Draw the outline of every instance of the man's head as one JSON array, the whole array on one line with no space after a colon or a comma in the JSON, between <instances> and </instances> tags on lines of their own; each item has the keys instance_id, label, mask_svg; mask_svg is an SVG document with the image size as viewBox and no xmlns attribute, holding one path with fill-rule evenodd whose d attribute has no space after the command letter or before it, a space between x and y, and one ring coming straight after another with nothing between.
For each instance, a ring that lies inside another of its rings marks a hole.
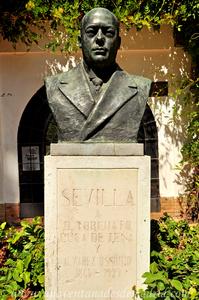
<instances>
[{"instance_id":1,"label":"man's head","mask_svg":"<svg viewBox=\"0 0 199 300\"><path fill-rule=\"evenodd\" d=\"M119 23L115 15L108 10L104 8L95 8L90 11L83 17L81 25L81 30L80 45L82 49L84 59L88 66L92 68L99 69L107 68L111 66L115 63L117 52L120 46L121 40L119 36Z\"/></svg>"}]
</instances>

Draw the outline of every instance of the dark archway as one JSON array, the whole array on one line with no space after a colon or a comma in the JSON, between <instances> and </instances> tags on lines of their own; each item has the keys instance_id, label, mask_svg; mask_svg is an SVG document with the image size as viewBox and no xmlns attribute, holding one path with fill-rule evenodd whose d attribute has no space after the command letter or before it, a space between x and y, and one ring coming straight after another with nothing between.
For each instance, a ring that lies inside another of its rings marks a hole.
<instances>
[{"instance_id":1,"label":"dark archway","mask_svg":"<svg viewBox=\"0 0 199 300\"><path fill-rule=\"evenodd\" d=\"M31 99L27 105L22 115L18 131L18 151L19 173L20 199L20 213L21 217L32 217L38 215L43 215L44 211L44 157L48 150L50 143L57 141L57 137L56 130L52 130L55 123L48 105L46 96L45 87L41 87Z\"/></svg>"},{"instance_id":2,"label":"dark archway","mask_svg":"<svg viewBox=\"0 0 199 300\"><path fill-rule=\"evenodd\" d=\"M27 105L22 115L18 131L18 150L19 172L20 198L20 213L21 217L33 217L37 215L43 215L44 211L44 157L49 151L50 143L58 141L56 124L48 105L45 89L43 85L31 99ZM144 144L144 154L151 156L151 207L152 211L159 211L159 172L158 149L158 137L156 125L151 109L147 106L143 117L138 136L138 142Z\"/></svg>"}]
</instances>

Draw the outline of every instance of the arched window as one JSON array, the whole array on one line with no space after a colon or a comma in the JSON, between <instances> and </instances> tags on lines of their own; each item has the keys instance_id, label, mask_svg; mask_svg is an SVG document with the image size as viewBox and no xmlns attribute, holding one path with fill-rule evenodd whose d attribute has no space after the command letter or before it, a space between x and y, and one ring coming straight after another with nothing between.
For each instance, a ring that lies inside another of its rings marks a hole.
<instances>
[{"instance_id":1,"label":"arched window","mask_svg":"<svg viewBox=\"0 0 199 300\"><path fill-rule=\"evenodd\" d=\"M151 210L152 212L156 212L160 211L159 182L159 168L158 147L158 137L156 123L152 112L149 106L147 104L145 111L141 124L138 135L138 142L144 144L144 154L150 156L151 156Z\"/></svg>"},{"instance_id":2,"label":"arched window","mask_svg":"<svg viewBox=\"0 0 199 300\"><path fill-rule=\"evenodd\" d=\"M37 215L43 215L44 211L44 156L49 153L49 148L51 143L56 143L58 139L56 123L48 106L45 87L41 87L31 99L27 105L22 115L18 131L18 150L19 172L20 200L20 217L33 217ZM144 143L144 153L151 156L151 203L152 211L159 211L159 184L158 141L157 130L154 118L149 106L147 106L143 117L138 136L138 140L140 143Z\"/></svg>"}]
</instances>

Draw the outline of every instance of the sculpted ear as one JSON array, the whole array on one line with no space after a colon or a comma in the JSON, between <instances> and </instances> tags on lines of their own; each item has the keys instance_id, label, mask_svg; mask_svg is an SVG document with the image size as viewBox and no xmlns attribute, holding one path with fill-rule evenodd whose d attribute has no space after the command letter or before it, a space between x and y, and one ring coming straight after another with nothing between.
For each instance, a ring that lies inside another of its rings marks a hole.
<instances>
[{"instance_id":1,"label":"sculpted ear","mask_svg":"<svg viewBox=\"0 0 199 300\"><path fill-rule=\"evenodd\" d=\"M82 47L82 40L81 36L78 36L78 45L81 49Z\"/></svg>"},{"instance_id":2,"label":"sculpted ear","mask_svg":"<svg viewBox=\"0 0 199 300\"><path fill-rule=\"evenodd\" d=\"M121 38L122 37L118 36L118 47L117 48L119 49L121 45Z\"/></svg>"}]
</instances>

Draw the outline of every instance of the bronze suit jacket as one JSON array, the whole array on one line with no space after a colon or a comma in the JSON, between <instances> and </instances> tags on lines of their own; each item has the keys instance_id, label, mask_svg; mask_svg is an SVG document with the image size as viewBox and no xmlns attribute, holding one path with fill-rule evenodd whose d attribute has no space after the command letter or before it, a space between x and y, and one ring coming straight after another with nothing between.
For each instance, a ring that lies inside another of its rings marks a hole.
<instances>
[{"instance_id":1,"label":"bronze suit jacket","mask_svg":"<svg viewBox=\"0 0 199 300\"><path fill-rule=\"evenodd\" d=\"M77 66L67 72L52 76L46 78L45 82L47 94L48 102L58 126L58 135L59 141L78 141L115 142L136 142L140 124L145 108L149 93L151 82L149 79L142 77L128 74L121 70L116 70L109 81L108 86L97 102L95 103L90 91L86 76L81 63Z\"/></svg>"}]
</instances>

